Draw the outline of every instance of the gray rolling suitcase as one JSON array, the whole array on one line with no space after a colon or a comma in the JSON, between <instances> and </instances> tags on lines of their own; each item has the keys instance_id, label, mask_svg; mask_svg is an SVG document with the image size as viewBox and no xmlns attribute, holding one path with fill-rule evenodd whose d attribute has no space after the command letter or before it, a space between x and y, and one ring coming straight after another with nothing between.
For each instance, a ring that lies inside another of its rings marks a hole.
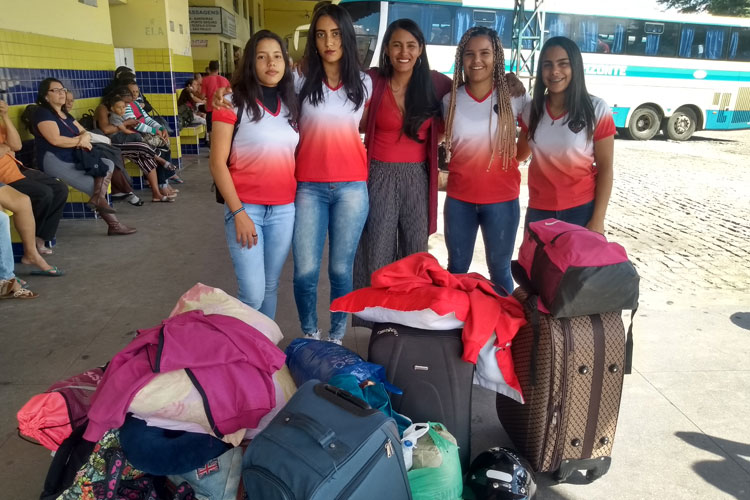
<instances>
[{"instance_id":1,"label":"gray rolling suitcase","mask_svg":"<svg viewBox=\"0 0 750 500\"><path fill-rule=\"evenodd\" d=\"M397 427L393 419L342 389L314 380L304 383L265 429L253 440L244 455L242 475L244 487L250 500L380 500L384 499L411 500L411 495Z\"/></svg>"},{"instance_id":2,"label":"gray rolling suitcase","mask_svg":"<svg viewBox=\"0 0 750 500\"><path fill-rule=\"evenodd\" d=\"M467 472L470 458L471 428L471 408L474 365L461 359L463 349L462 330L424 330L391 323L375 323L370 340L368 361L385 366L388 381L404 391L402 396L392 395L391 399L394 410L410 418L415 422L441 422L457 440L462 469Z\"/></svg>"}]
</instances>

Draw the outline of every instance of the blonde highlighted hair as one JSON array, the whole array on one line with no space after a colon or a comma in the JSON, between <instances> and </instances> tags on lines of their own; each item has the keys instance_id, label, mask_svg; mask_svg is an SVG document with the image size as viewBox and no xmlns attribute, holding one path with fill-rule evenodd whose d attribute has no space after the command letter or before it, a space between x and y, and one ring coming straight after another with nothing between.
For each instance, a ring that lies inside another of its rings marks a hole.
<instances>
[{"instance_id":1,"label":"blonde highlighted hair","mask_svg":"<svg viewBox=\"0 0 750 500\"><path fill-rule=\"evenodd\" d=\"M483 27L472 27L464 33L457 47L450 102L446 118L446 134L445 138L446 162L450 161L451 155L453 124L455 113L457 89L465 83L463 58L466 46L471 38L482 36L487 36L491 43L493 52L492 90L496 92L498 121L496 133L492 137L492 115L495 111L493 106L490 110L489 130L491 153L490 162L487 168L489 170L496 157L501 156L503 170L508 170L515 156L516 127L510 100L511 96L505 76L505 64L502 44L496 31Z\"/></svg>"}]
</instances>

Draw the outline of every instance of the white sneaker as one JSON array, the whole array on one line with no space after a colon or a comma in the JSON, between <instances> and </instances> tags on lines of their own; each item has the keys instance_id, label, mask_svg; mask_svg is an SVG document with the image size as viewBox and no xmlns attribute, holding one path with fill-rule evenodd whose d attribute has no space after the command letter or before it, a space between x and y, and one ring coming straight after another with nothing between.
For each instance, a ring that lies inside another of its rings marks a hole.
<instances>
[{"instance_id":1,"label":"white sneaker","mask_svg":"<svg viewBox=\"0 0 750 500\"><path fill-rule=\"evenodd\" d=\"M338 339L329 337L325 339L327 340L326 341L339 345L342 345L342 339Z\"/></svg>"},{"instance_id":2,"label":"white sneaker","mask_svg":"<svg viewBox=\"0 0 750 500\"><path fill-rule=\"evenodd\" d=\"M303 335L305 339L307 339L320 340L321 332L319 329L314 332L310 333L304 333Z\"/></svg>"}]
</instances>

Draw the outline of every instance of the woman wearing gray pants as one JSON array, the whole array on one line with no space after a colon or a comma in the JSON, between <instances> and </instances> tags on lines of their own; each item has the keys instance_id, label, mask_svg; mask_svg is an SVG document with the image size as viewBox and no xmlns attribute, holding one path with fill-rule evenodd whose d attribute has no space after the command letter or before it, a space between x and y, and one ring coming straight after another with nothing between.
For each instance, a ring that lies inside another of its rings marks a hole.
<instances>
[{"instance_id":1,"label":"woman wearing gray pants","mask_svg":"<svg viewBox=\"0 0 750 500\"><path fill-rule=\"evenodd\" d=\"M88 205L99 213L108 225L108 235L122 235L131 234L137 231L119 222L106 200L107 189L115 165L108 159L99 159L95 165L87 165L77 150L91 150L90 135L74 118L63 109L66 97L66 90L58 79L48 78L40 83L37 99L37 107L31 120L30 129L35 137L36 156L43 171L49 175L60 179L77 189L91 196Z\"/></svg>"}]
</instances>

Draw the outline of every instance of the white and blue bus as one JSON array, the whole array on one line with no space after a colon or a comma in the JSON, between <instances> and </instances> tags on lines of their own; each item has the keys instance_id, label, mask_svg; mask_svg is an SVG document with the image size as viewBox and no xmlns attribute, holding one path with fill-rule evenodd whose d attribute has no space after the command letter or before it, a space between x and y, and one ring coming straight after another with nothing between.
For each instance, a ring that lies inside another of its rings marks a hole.
<instances>
[{"instance_id":1,"label":"white and blue bus","mask_svg":"<svg viewBox=\"0 0 750 500\"><path fill-rule=\"evenodd\" d=\"M610 103L617 128L634 139L649 140L661 130L672 140L686 140L697 130L725 130L750 128L750 19L728 18L700 15L659 12L653 8L644 10L624 2L592 7L591 2L579 8L571 5L577 2L547 0L541 15L543 39L553 36L565 36L576 41L582 52L589 91ZM505 60L508 65L513 27L513 3L505 0L411 0L371 1L341 0L341 4L353 17L362 62L366 66L376 66L384 32L389 23L400 18L410 18L419 24L427 40L427 51L432 68L452 76L456 44L467 28L477 25L490 27L498 32L506 49Z\"/></svg>"}]
</instances>

